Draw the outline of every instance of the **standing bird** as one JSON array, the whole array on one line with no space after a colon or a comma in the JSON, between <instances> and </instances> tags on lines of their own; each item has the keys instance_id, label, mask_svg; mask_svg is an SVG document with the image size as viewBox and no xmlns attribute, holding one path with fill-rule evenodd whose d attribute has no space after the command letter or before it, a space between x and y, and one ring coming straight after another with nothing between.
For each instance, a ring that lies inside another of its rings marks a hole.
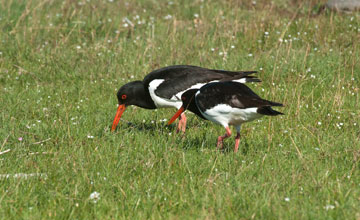
<instances>
[{"instance_id":1,"label":"standing bird","mask_svg":"<svg viewBox=\"0 0 360 220\"><path fill-rule=\"evenodd\" d=\"M186 91L190 89L199 88L207 83L226 80L229 81L237 81L242 83L249 82L260 82L260 79L250 75L257 72L255 71L229 71L209 69L195 66L183 65L177 65L175 66L169 66L154 71L145 76L144 81L136 81L130 82L124 85L118 90L117 95L119 105L112 126L111 130L114 131L126 107L130 105L135 105L147 109L151 109L173 107L179 109L182 104L180 97ZM181 114L177 131L185 132L186 126L186 119L185 114Z\"/></svg>"},{"instance_id":2,"label":"standing bird","mask_svg":"<svg viewBox=\"0 0 360 220\"><path fill-rule=\"evenodd\" d=\"M181 99L183 103L180 108L170 120L168 124L170 124L187 109L188 109L203 119L217 123L225 127L226 132L223 136L219 136L217 140L217 147L221 149L223 146L223 140L231 136L231 131L228 125L232 125L236 127L237 133L235 140L235 145L234 152L237 152L240 140L240 127L242 123L248 122L266 115L275 116L283 113L273 110L270 106L283 106L282 104L262 99L244 84L235 82L227 81L229 82L216 82L207 84L199 89L190 89L182 94Z\"/></svg>"}]
</instances>

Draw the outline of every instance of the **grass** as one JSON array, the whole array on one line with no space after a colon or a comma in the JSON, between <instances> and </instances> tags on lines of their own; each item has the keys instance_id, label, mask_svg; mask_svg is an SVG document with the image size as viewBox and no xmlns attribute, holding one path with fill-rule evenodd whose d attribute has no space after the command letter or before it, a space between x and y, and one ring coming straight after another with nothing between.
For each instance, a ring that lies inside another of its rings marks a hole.
<instances>
[{"instance_id":1,"label":"grass","mask_svg":"<svg viewBox=\"0 0 360 220\"><path fill-rule=\"evenodd\" d=\"M359 94L360 76L360 14L342 14L317 10L324 1L256 1L256 4L239 1L185 1L181 3L164 1L48 1L44 0L22 1L0 1L0 124L0 152L11 150L0 155L0 219L7 219L287 219L360 219L360 174L359 169L360 147L360 98ZM235 141L231 137L224 143L228 150L223 154L215 149L216 137L225 133L222 127L199 119L189 113L186 139L175 134L175 126L167 126L164 120L174 115L175 109L162 109L151 111L131 106L125 112L116 133L109 132L116 109L116 90L127 82L143 78L151 70L173 64L189 64L229 70L258 70L263 83L250 85L261 97L286 104L281 110L286 115L279 117L266 117L243 126L239 154L231 153ZM13 177L18 173L43 175L24 178ZM95 202L89 195L97 191L101 197Z\"/></svg>"}]
</instances>

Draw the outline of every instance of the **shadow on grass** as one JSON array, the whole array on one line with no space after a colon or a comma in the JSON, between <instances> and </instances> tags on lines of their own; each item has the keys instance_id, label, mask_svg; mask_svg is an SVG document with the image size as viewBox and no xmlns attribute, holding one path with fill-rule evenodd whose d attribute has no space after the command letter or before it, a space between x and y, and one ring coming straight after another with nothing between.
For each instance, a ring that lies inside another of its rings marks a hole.
<instances>
[{"instance_id":1,"label":"shadow on grass","mask_svg":"<svg viewBox=\"0 0 360 220\"><path fill-rule=\"evenodd\" d=\"M117 127L116 130L120 129L123 130L128 130L133 131L135 130L141 132L149 132L155 134L161 134L167 132L167 133L172 131L174 126L172 125L167 125L164 123L140 123L134 122L136 123L130 122L126 122ZM170 126L170 129L166 129L169 128Z\"/></svg>"},{"instance_id":2,"label":"shadow on grass","mask_svg":"<svg viewBox=\"0 0 360 220\"><path fill-rule=\"evenodd\" d=\"M187 126L187 131L185 134L175 133L177 124L167 125L166 122L160 123L151 123L133 122L124 122L116 128L118 129L132 131L144 132L148 132L155 136L159 135L163 135L167 136L170 132L177 136L176 141L180 146L180 142L183 150L195 150L199 152L204 148L212 150L212 149L217 150L216 143L217 136L213 136L213 141L208 141L207 133L203 133L199 135L194 136L191 130L191 126ZM233 152L235 141L233 136L224 141L224 148L219 151L225 154ZM249 149L249 145L246 138L241 138L239 148L239 153L247 156Z\"/></svg>"},{"instance_id":3,"label":"shadow on grass","mask_svg":"<svg viewBox=\"0 0 360 220\"><path fill-rule=\"evenodd\" d=\"M233 138L228 138L233 140L227 140L225 141L223 149L219 150L217 148L216 136L215 138L214 136L214 141L209 141L212 143L208 143L210 142L206 140L205 134L201 137L192 137L190 134L187 138L185 134L185 136L181 137L183 145L182 148L185 150L194 150L199 151L203 148L212 149L217 149L220 152L225 154L232 153L234 149L234 146L235 142ZM244 138L240 141L239 150L238 154L239 153L244 154L242 155L247 155L247 154L249 150L249 145L245 138Z\"/></svg>"}]
</instances>

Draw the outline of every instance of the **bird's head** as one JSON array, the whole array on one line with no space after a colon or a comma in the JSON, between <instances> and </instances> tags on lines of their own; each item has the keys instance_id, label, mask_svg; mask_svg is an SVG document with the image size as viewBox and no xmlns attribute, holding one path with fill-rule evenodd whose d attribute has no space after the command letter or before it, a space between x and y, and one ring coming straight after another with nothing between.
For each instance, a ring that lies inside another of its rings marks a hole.
<instances>
[{"instance_id":1,"label":"bird's head","mask_svg":"<svg viewBox=\"0 0 360 220\"><path fill-rule=\"evenodd\" d=\"M189 106L194 106L192 105L191 105L194 101L195 96L196 92L200 89L190 89L183 93L181 97L182 102L182 106L181 107L174 115L170 120L168 123L168 125L169 125L175 121L181 114L189 108Z\"/></svg>"},{"instance_id":2,"label":"bird's head","mask_svg":"<svg viewBox=\"0 0 360 220\"><path fill-rule=\"evenodd\" d=\"M142 99L139 96L139 92L137 91L143 91L144 87L141 81L134 81L124 85L118 90L117 94L118 104L119 104L116 115L113 122L111 130L113 131L116 129L117 125L119 122L121 117L127 106L136 104L138 99Z\"/></svg>"}]
</instances>

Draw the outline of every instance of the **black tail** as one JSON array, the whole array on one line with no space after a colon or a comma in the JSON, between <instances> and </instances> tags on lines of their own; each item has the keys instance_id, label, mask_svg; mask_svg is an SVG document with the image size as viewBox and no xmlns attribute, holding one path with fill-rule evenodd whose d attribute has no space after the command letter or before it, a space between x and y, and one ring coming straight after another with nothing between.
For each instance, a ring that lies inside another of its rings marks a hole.
<instances>
[{"instance_id":1,"label":"black tail","mask_svg":"<svg viewBox=\"0 0 360 220\"><path fill-rule=\"evenodd\" d=\"M220 70L216 70L217 72L229 74L231 76L228 78L226 77L223 79L219 81L229 81L236 80L245 79L245 82L261 82L261 80L255 76L251 76L251 74L254 74L258 72L256 71L241 71L237 72L229 71Z\"/></svg>"},{"instance_id":2,"label":"black tail","mask_svg":"<svg viewBox=\"0 0 360 220\"><path fill-rule=\"evenodd\" d=\"M246 77L246 82L261 82L261 80L260 79L255 77L256 76L246 76L245 79Z\"/></svg>"},{"instance_id":3,"label":"black tail","mask_svg":"<svg viewBox=\"0 0 360 220\"><path fill-rule=\"evenodd\" d=\"M273 109L269 106L263 106L265 107L261 107L257 109L257 113L265 115L273 116L280 115L284 115L284 114ZM282 104L278 103L275 104L281 104L276 106L283 106Z\"/></svg>"}]
</instances>

